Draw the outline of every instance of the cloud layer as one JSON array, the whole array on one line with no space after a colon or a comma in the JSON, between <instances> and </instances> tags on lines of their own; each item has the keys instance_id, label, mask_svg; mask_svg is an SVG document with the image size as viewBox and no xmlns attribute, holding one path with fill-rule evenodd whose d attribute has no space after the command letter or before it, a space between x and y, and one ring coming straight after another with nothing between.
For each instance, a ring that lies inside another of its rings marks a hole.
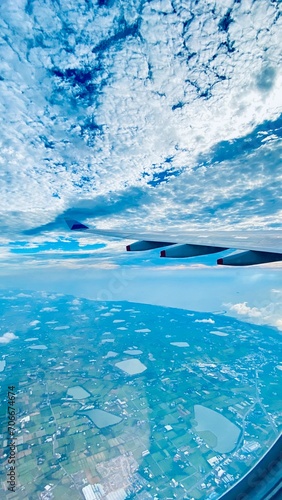
<instances>
[{"instance_id":1,"label":"cloud layer","mask_svg":"<svg viewBox=\"0 0 282 500\"><path fill-rule=\"evenodd\" d=\"M221 1L216 3L157 0L149 2L121 0L114 3L39 0L26 3L4 1L1 5L1 59L1 112L2 120L1 169L2 173L1 204L7 231L24 229L50 222L63 212L88 200L91 217L116 218L111 224L146 221L148 225L161 225L164 220L180 225L188 221L208 224L213 219L222 223L242 222L247 215L250 224L278 223L281 206L275 182L281 175L278 159L281 146L281 64L281 21L278 2Z\"/></svg>"},{"instance_id":2,"label":"cloud layer","mask_svg":"<svg viewBox=\"0 0 282 500\"><path fill-rule=\"evenodd\" d=\"M124 243L110 242L69 233L64 222L64 216L94 223L99 227L143 228L147 229L186 228L281 228L282 133L281 60L282 27L278 1L225 0L216 2L171 0L120 0L108 2L74 0L14 2L4 0L0 6L1 43L0 94L1 145L0 152L1 217L0 258L4 268L15 270L23 265L76 268L86 267L112 269L125 264L148 266L155 263L158 252L147 255L123 256ZM203 265L208 265L216 259L203 258ZM184 266L171 261L161 266Z\"/></svg>"}]
</instances>

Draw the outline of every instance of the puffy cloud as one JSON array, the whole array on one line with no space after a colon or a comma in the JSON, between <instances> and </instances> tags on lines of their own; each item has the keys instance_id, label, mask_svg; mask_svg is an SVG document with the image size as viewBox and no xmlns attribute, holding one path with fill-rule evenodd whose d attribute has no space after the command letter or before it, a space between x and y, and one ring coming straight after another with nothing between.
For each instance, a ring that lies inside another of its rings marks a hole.
<instances>
[{"instance_id":1,"label":"puffy cloud","mask_svg":"<svg viewBox=\"0 0 282 500\"><path fill-rule=\"evenodd\" d=\"M282 331L282 318L280 319L276 319L275 324L275 325L278 329Z\"/></svg>"},{"instance_id":2,"label":"puffy cloud","mask_svg":"<svg viewBox=\"0 0 282 500\"><path fill-rule=\"evenodd\" d=\"M0 336L0 344L7 344L14 340L19 338L12 332L7 332Z\"/></svg>"},{"instance_id":3,"label":"puffy cloud","mask_svg":"<svg viewBox=\"0 0 282 500\"><path fill-rule=\"evenodd\" d=\"M29 325L30 326L36 326L41 323L40 322L39 320L38 320L34 320L30 322Z\"/></svg>"},{"instance_id":4,"label":"puffy cloud","mask_svg":"<svg viewBox=\"0 0 282 500\"><path fill-rule=\"evenodd\" d=\"M259 309L255 307L249 307L246 302L242 302L244 303L239 303L231 305L229 305L229 311L233 311L239 315L246 316L250 317L251 318L261 317L262 315L261 311L259 311Z\"/></svg>"},{"instance_id":5,"label":"puffy cloud","mask_svg":"<svg viewBox=\"0 0 282 500\"><path fill-rule=\"evenodd\" d=\"M229 303L227 304L222 304L228 309L228 313L241 319L257 324L273 326L282 331L282 302L277 296L277 294L275 298L275 291L272 290L269 297L260 303L253 307L249 306L247 302L238 303L234 304Z\"/></svg>"},{"instance_id":6,"label":"puffy cloud","mask_svg":"<svg viewBox=\"0 0 282 500\"><path fill-rule=\"evenodd\" d=\"M81 301L78 299L73 299L71 303L73 303L71 304L76 306L78 305L81 305Z\"/></svg>"}]
</instances>

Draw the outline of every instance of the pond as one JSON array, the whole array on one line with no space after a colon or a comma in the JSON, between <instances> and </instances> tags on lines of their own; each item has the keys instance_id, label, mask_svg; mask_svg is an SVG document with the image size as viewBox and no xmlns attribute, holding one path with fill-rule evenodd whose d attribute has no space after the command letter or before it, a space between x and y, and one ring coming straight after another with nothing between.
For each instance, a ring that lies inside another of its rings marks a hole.
<instances>
[{"instance_id":1,"label":"pond","mask_svg":"<svg viewBox=\"0 0 282 500\"><path fill-rule=\"evenodd\" d=\"M189 347L189 344L186 342L172 342L170 343L172 346L183 347Z\"/></svg>"},{"instance_id":2,"label":"pond","mask_svg":"<svg viewBox=\"0 0 282 500\"><path fill-rule=\"evenodd\" d=\"M220 453L226 453L230 452L235 448L241 433L241 429L221 414L202 405L194 405L195 419L198 425L194 428L198 432L210 432L216 437L216 445L211 447ZM203 434L202 436L204 440L205 439Z\"/></svg>"},{"instance_id":3,"label":"pond","mask_svg":"<svg viewBox=\"0 0 282 500\"><path fill-rule=\"evenodd\" d=\"M114 425L122 421L122 418L110 413L103 410L97 409L91 409L78 413L82 414L91 420L94 424L96 426L100 429L110 426Z\"/></svg>"},{"instance_id":4,"label":"pond","mask_svg":"<svg viewBox=\"0 0 282 500\"><path fill-rule=\"evenodd\" d=\"M143 351L136 349L127 349L129 350L125 350L124 353L130 355L138 355L143 353Z\"/></svg>"},{"instance_id":5,"label":"pond","mask_svg":"<svg viewBox=\"0 0 282 500\"><path fill-rule=\"evenodd\" d=\"M80 386L73 386L68 389L67 394L68 396L72 396L75 399L85 399L89 397L90 395L90 393Z\"/></svg>"},{"instance_id":6,"label":"pond","mask_svg":"<svg viewBox=\"0 0 282 500\"><path fill-rule=\"evenodd\" d=\"M138 374L144 372L147 368L146 366L137 359L128 359L117 363L114 365L129 375L133 375Z\"/></svg>"},{"instance_id":7,"label":"pond","mask_svg":"<svg viewBox=\"0 0 282 500\"><path fill-rule=\"evenodd\" d=\"M33 346L28 346L29 349L36 350L46 350L47 348L47 346L43 345L31 345Z\"/></svg>"}]
</instances>

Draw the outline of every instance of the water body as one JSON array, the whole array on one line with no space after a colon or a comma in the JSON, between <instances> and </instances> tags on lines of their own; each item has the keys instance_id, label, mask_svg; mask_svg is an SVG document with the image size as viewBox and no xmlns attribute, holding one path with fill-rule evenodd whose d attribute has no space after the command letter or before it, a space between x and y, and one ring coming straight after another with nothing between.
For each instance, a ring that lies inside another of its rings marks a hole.
<instances>
[{"instance_id":1,"label":"water body","mask_svg":"<svg viewBox=\"0 0 282 500\"><path fill-rule=\"evenodd\" d=\"M211 334L223 337L228 336L229 334L219 331L210 331Z\"/></svg>"},{"instance_id":2,"label":"water body","mask_svg":"<svg viewBox=\"0 0 282 500\"><path fill-rule=\"evenodd\" d=\"M123 352L126 354L131 355L135 355L142 354L143 352L143 351L136 349L130 349Z\"/></svg>"},{"instance_id":3,"label":"water body","mask_svg":"<svg viewBox=\"0 0 282 500\"><path fill-rule=\"evenodd\" d=\"M219 413L204 406L200 405L195 405L194 408L195 415L195 419L197 422L196 431L208 431L212 433L217 439L217 443L215 447L213 447L214 451L221 453L227 453L232 451L235 447L238 441L241 431L239 427L234 424L228 419Z\"/></svg>"},{"instance_id":4,"label":"water body","mask_svg":"<svg viewBox=\"0 0 282 500\"><path fill-rule=\"evenodd\" d=\"M46 350L47 348L47 346L43 345L31 345L33 346L28 346L29 349L38 350Z\"/></svg>"},{"instance_id":5,"label":"water body","mask_svg":"<svg viewBox=\"0 0 282 500\"><path fill-rule=\"evenodd\" d=\"M189 344L186 342L172 342L170 343L172 346L183 347L189 347Z\"/></svg>"},{"instance_id":6,"label":"water body","mask_svg":"<svg viewBox=\"0 0 282 500\"><path fill-rule=\"evenodd\" d=\"M90 395L90 393L80 386L73 386L68 389L67 394L68 396L72 396L75 399L85 399L89 397Z\"/></svg>"},{"instance_id":7,"label":"water body","mask_svg":"<svg viewBox=\"0 0 282 500\"><path fill-rule=\"evenodd\" d=\"M110 351L106 354L105 359L115 357L119 354L113 351Z\"/></svg>"},{"instance_id":8,"label":"water body","mask_svg":"<svg viewBox=\"0 0 282 500\"><path fill-rule=\"evenodd\" d=\"M129 375L133 375L138 374L144 372L147 368L146 366L137 359L128 359L117 363L114 365Z\"/></svg>"},{"instance_id":9,"label":"water body","mask_svg":"<svg viewBox=\"0 0 282 500\"><path fill-rule=\"evenodd\" d=\"M99 429L114 425L122 421L122 418L115 415L99 409L91 409L78 413L82 414L91 420Z\"/></svg>"}]
</instances>

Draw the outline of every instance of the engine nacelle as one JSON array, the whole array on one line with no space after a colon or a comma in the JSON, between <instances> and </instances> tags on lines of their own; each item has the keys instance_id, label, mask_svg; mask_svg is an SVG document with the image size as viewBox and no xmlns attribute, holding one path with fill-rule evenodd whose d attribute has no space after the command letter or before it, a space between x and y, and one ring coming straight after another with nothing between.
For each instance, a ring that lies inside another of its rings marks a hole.
<instances>
[{"instance_id":1,"label":"engine nacelle","mask_svg":"<svg viewBox=\"0 0 282 500\"><path fill-rule=\"evenodd\" d=\"M160 242L152 241L138 241L126 246L126 250L129 251L144 251L154 249L171 245L173 245L173 243Z\"/></svg>"},{"instance_id":2,"label":"engine nacelle","mask_svg":"<svg viewBox=\"0 0 282 500\"><path fill-rule=\"evenodd\" d=\"M176 258L181 258L192 257L202 255L211 254L219 252L226 250L226 248L197 245L184 244L182 245L175 245L170 248L166 250L161 251L160 255L161 257Z\"/></svg>"},{"instance_id":3,"label":"engine nacelle","mask_svg":"<svg viewBox=\"0 0 282 500\"><path fill-rule=\"evenodd\" d=\"M218 265L241 266L246 266L271 262L282 261L282 254L272 253L268 252L252 251L243 252L227 256L223 258L218 259L217 262Z\"/></svg>"}]
</instances>

